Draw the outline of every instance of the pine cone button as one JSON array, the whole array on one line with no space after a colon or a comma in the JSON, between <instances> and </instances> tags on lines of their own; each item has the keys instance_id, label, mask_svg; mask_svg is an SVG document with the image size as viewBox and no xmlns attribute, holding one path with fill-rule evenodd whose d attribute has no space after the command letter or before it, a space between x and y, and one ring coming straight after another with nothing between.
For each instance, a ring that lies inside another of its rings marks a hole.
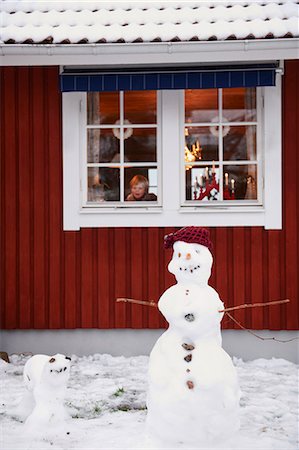
<instances>
[{"instance_id":1,"label":"pine cone button","mask_svg":"<svg viewBox=\"0 0 299 450\"><path fill-rule=\"evenodd\" d=\"M192 381L188 380L186 383L189 389L193 389L194 387L194 383Z\"/></svg>"},{"instance_id":2,"label":"pine cone button","mask_svg":"<svg viewBox=\"0 0 299 450\"><path fill-rule=\"evenodd\" d=\"M183 343L182 346L185 350L190 351L194 350L195 347L191 344Z\"/></svg>"},{"instance_id":3,"label":"pine cone button","mask_svg":"<svg viewBox=\"0 0 299 450\"><path fill-rule=\"evenodd\" d=\"M187 362L190 362L192 359L192 354L188 354L185 358L184 356L184 360Z\"/></svg>"}]
</instances>

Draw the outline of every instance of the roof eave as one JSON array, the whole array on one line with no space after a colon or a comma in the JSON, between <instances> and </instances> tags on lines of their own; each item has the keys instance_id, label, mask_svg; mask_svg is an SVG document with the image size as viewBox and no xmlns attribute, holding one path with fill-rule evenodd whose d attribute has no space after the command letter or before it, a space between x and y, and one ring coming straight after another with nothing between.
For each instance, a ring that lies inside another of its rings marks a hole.
<instances>
[{"instance_id":1,"label":"roof eave","mask_svg":"<svg viewBox=\"0 0 299 450\"><path fill-rule=\"evenodd\" d=\"M0 44L0 65L4 66L37 65L88 65L88 64L105 66L107 65L160 64L197 63L234 61L253 61L287 59L299 59L299 38L279 38L274 39L233 40L215 41L169 42L141 43L71 44Z\"/></svg>"}]
</instances>

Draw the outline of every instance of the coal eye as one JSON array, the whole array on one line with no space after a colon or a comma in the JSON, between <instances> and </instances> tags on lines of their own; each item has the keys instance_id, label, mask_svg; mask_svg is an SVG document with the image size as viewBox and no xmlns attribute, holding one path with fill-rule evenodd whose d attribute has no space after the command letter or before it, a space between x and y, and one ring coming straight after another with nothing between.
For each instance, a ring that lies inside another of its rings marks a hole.
<instances>
[{"instance_id":1,"label":"coal eye","mask_svg":"<svg viewBox=\"0 0 299 450\"><path fill-rule=\"evenodd\" d=\"M50 371L51 372L53 372L52 368Z\"/></svg>"},{"instance_id":2,"label":"coal eye","mask_svg":"<svg viewBox=\"0 0 299 450\"><path fill-rule=\"evenodd\" d=\"M178 257L180 258L181 257L181 253L178 253Z\"/></svg>"}]
</instances>

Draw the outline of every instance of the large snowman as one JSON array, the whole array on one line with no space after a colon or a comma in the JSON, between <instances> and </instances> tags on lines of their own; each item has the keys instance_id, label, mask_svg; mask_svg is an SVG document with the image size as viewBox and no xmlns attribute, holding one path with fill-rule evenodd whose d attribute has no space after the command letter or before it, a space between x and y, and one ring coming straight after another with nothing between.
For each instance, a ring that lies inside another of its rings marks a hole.
<instances>
[{"instance_id":1,"label":"large snowman","mask_svg":"<svg viewBox=\"0 0 299 450\"><path fill-rule=\"evenodd\" d=\"M229 356L222 348L220 325L223 315L222 310L224 306L217 293L208 283L213 261L211 251L212 247L208 230L197 227L186 227L165 237L165 248L173 248L173 256L168 267L169 271L176 276L177 283L164 292L158 303L159 309L169 323L169 328L157 341L150 355L149 370L149 386L147 402L148 411L147 422L148 432L151 437L167 444L183 444L193 447L209 445L230 438L239 428L239 401L240 393L236 371Z\"/></svg>"}]
</instances>

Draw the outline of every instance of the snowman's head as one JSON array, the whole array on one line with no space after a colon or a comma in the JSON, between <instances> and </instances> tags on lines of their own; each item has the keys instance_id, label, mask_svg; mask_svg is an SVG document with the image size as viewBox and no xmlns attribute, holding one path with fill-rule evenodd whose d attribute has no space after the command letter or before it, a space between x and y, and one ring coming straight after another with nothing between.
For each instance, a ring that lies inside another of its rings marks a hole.
<instances>
[{"instance_id":1,"label":"snowman's head","mask_svg":"<svg viewBox=\"0 0 299 450\"><path fill-rule=\"evenodd\" d=\"M183 241L178 241L173 244L173 256L168 266L168 270L173 274L174 274L178 283L193 283L201 285L207 285L210 276L213 260L212 254L206 246L199 244L191 243L187 243Z\"/></svg>"},{"instance_id":2,"label":"snowman's head","mask_svg":"<svg viewBox=\"0 0 299 450\"><path fill-rule=\"evenodd\" d=\"M70 368L71 358L67 356L60 354L56 354L55 356L50 356L47 362L45 363L42 376L44 382L53 387L65 386L69 378L70 374Z\"/></svg>"},{"instance_id":3,"label":"snowman's head","mask_svg":"<svg viewBox=\"0 0 299 450\"><path fill-rule=\"evenodd\" d=\"M211 252L212 248L212 243L210 239L210 235L208 230L204 228L193 226L187 226L173 233L166 235L164 239L164 244L165 248L173 248L174 251L172 259L168 267L169 271L174 274L179 283L194 283L202 285L206 285L210 276L213 260Z\"/></svg>"}]
</instances>

